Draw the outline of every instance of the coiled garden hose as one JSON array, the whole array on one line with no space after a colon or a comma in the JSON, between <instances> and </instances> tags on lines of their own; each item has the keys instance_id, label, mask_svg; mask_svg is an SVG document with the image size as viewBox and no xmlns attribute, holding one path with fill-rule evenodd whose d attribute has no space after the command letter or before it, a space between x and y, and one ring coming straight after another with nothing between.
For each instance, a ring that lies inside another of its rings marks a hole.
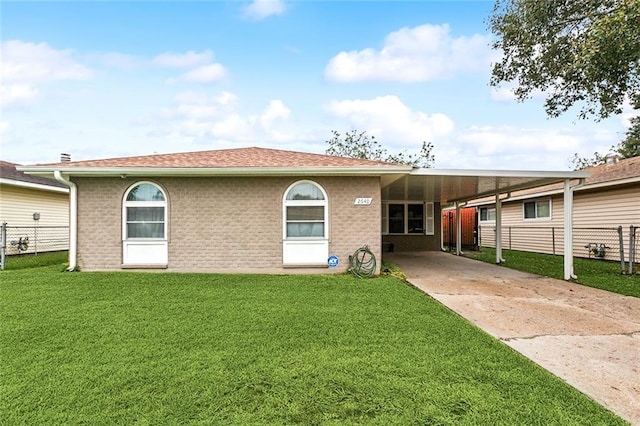
<instances>
[{"instance_id":1,"label":"coiled garden hose","mask_svg":"<svg viewBox=\"0 0 640 426\"><path fill-rule=\"evenodd\" d=\"M349 271L359 278L368 278L374 275L376 270L376 260L374 255L366 245L357 249L354 254L349 256L349 264L350 266Z\"/></svg>"}]
</instances>

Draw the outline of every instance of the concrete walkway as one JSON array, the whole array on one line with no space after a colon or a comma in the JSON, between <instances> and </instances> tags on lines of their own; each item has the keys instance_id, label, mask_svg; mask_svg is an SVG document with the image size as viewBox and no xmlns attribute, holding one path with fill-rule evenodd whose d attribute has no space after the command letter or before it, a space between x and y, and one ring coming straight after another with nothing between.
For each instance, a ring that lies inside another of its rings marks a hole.
<instances>
[{"instance_id":1,"label":"concrete walkway","mask_svg":"<svg viewBox=\"0 0 640 426\"><path fill-rule=\"evenodd\" d=\"M547 278L440 252L422 252L418 253L385 253L385 260L395 263L407 274L409 282L449 308L587 395L634 425L640 426L640 298L628 297L559 280Z\"/></svg>"}]
</instances>

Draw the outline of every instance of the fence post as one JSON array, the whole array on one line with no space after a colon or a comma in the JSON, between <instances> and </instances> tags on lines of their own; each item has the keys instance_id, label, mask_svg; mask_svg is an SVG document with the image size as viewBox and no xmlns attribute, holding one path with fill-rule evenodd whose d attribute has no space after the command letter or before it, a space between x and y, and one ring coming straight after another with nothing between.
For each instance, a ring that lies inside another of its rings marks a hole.
<instances>
[{"instance_id":1,"label":"fence post","mask_svg":"<svg viewBox=\"0 0 640 426\"><path fill-rule=\"evenodd\" d=\"M635 255L635 232L637 228L633 225L630 225L629 242L629 263L628 272L631 276L635 273L634 269Z\"/></svg>"},{"instance_id":2,"label":"fence post","mask_svg":"<svg viewBox=\"0 0 640 426\"><path fill-rule=\"evenodd\" d=\"M554 256L556 253L555 235L555 227L553 227L551 228L552 232L552 250Z\"/></svg>"},{"instance_id":3,"label":"fence post","mask_svg":"<svg viewBox=\"0 0 640 426\"><path fill-rule=\"evenodd\" d=\"M5 270L6 254L6 231L7 223L3 222L1 226L0 237L0 270Z\"/></svg>"},{"instance_id":4,"label":"fence post","mask_svg":"<svg viewBox=\"0 0 640 426\"><path fill-rule=\"evenodd\" d=\"M513 249L512 248L512 228L513 227L509 226L509 250Z\"/></svg>"},{"instance_id":5,"label":"fence post","mask_svg":"<svg viewBox=\"0 0 640 426\"><path fill-rule=\"evenodd\" d=\"M624 253L623 229L624 228L620 224L617 229L618 234L619 238L619 246L620 258L621 270L621 274L625 274L626 273L626 269Z\"/></svg>"}]
</instances>

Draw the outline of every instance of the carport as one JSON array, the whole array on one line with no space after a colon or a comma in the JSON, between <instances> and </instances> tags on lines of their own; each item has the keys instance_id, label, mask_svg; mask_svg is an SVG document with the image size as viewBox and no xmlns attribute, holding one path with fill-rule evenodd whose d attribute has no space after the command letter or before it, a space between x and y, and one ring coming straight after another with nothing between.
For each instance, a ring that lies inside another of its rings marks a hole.
<instances>
[{"instance_id":1,"label":"carport","mask_svg":"<svg viewBox=\"0 0 640 426\"><path fill-rule=\"evenodd\" d=\"M502 231L502 202L510 198L512 192L562 182L564 186L564 280L574 279L572 230L573 214L573 191L582 185L585 178L589 176L588 172L574 171L561 172L555 171L474 170L415 168L407 175L390 175L381 177L382 197L383 203L421 201L425 203L432 203L439 217L441 207L452 204L456 207L457 255L461 255L461 216L459 211L468 201L489 196L495 197L496 211L496 264L504 262L501 243ZM441 240L440 232L436 231L433 235ZM434 221L437 229L438 221Z\"/></svg>"}]
</instances>

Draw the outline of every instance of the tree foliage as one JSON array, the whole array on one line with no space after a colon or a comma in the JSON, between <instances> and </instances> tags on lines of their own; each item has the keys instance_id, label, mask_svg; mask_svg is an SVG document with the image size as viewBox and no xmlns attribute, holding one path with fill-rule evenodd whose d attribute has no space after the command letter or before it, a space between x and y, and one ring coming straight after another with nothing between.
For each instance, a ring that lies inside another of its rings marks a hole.
<instances>
[{"instance_id":1,"label":"tree foliage","mask_svg":"<svg viewBox=\"0 0 640 426\"><path fill-rule=\"evenodd\" d=\"M546 94L545 108L548 116L556 117L575 105L580 108L579 117L586 118L592 116L601 119L621 112L626 96L636 108L640 105L640 0L497 0L489 20L490 29L497 37L492 47L503 52L503 58L493 66L491 85L498 86L504 83L514 83L518 86L513 92L520 102L528 98L538 89Z\"/></svg>"},{"instance_id":2,"label":"tree foliage","mask_svg":"<svg viewBox=\"0 0 640 426\"><path fill-rule=\"evenodd\" d=\"M640 107L640 0L497 0L488 24L496 38L492 46L503 53L502 59L494 64L490 84L495 87L505 83L516 83L514 94L519 101L525 101L537 90L546 94L545 109L549 116L557 117L575 105L579 110L578 117L602 119L622 112L625 101L629 101L636 112ZM639 156L640 116L635 116L623 142L610 148L624 158ZM590 167L606 162L606 155L595 152L591 158L582 158L576 153L572 161L576 168Z\"/></svg>"},{"instance_id":3,"label":"tree foliage","mask_svg":"<svg viewBox=\"0 0 640 426\"><path fill-rule=\"evenodd\" d=\"M332 130L332 138L326 141L328 146L325 153L329 155L389 162L427 168L432 166L435 159L433 152L433 144L430 142L423 142L421 150L418 154L410 154L406 150L395 154L391 154L384 148L380 144L374 135L368 135L365 131L359 132L356 130L347 131L344 136L336 130Z\"/></svg>"}]
</instances>

